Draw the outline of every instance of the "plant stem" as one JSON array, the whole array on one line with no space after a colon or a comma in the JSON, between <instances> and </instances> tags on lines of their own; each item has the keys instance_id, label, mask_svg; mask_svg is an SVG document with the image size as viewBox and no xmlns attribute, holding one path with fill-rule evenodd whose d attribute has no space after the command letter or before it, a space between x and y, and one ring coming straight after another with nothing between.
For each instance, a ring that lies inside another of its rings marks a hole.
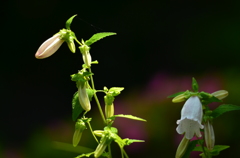
<instances>
[{"instance_id":1,"label":"plant stem","mask_svg":"<svg viewBox=\"0 0 240 158\"><path fill-rule=\"evenodd\" d=\"M205 150L204 145L204 140L202 144L201 142L200 145L204 154L206 158L211 158L213 156L209 155L209 153Z\"/></svg>"},{"instance_id":2,"label":"plant stem","mask_svg":"<svg viewBox=\"0 0 240 158\"><path fill-rule=\"evenodd\" d=\"M107 158L112 158L111 149L110 143L108 146L109 157Z\"/></svg>"},{"instance_id":3,"label":"plant stem","mask_svg":"<svg viewBox=\"0 0 240 158\"><path fill-rule=\"evenodd\" d=\"M126 158L129 158L127 154L123 148L120 149L123 151L123 152Z\"/></svg>"},{"instance_id":4,"label":"plant stem","mask_svg":"<svg viewBox=\"0 0 240 158\"><path fill-rule=\"evenodd\" d=\"M99 109L99 111L101 115L103 121L106 125L106 120L103 113L102 109L97 96L95 92L94 95L94 97L96 102ZM91 80L92 87L95 91L95 88L93 78L91 74L90 76ZM89 68L88 68L90 73L92 73L90 66Z\"/></svg>"},{"instance_id":5,"label":"plant stem","mask_svg":"<svg viewBox=\"0 0 240 158\"><path fill-rule=\"evenodd\" d=\"M79 41L78 40L76 37L75 40L78 44L82 46L82 43Z\"/></svg>"},{"instance_id":6,"label":"plant stem","mask_svg":"<svg viewBox=\"0 0 240 158\"><path fill-rule=\"evenodd\" d=\"M121 149L121 158L124 158L124 154L122 148Z\"/></svg>"},{"instance_id":7,"label":"plant stem","mask_svg":"<svg viewBox=\"0 0 240 158\"><path fill-rule=\"evenodd\" d=\"M99 145L99 142L95 135L94 134L90 123L88 122L87 122L90 130L94 138Z\"/></svg>"}]
</instances>

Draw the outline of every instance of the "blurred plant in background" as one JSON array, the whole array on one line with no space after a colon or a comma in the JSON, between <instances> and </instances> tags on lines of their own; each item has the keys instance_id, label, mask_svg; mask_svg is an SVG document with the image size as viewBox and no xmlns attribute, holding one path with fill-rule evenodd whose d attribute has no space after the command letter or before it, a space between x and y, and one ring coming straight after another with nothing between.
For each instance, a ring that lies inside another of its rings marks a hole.
<instances>
[{"instance_id":1,"label":"blurred plant in background","mask_svg":"<svg viewBox=\"0 0 240 158\"><path fill-rule=\"evenodd\" d=\"M209 104L213 102L221 102L221 100L228 96L228 92L225 90L220 90L212 93L202 92L204 91L199 92L199 87L197 82L193 77L192 82L192 87L193 91L189 91L181 92L174 94L168 97L174 97L171 102L177 103L181 102L186 101L181 111L181 119L177 121L178 126L176 129L179 134L184 134L184 136L178 147L175 158L188 158L192 150L193 151L197 151L201 152L200 156L203 158L210 158L213 156L218 156L222 150L229 148L229 146L223 145L215 145L215 135L214 130L212 124L213 120L224 113L231 111L240 110L240 106L229 104L223 104L219 106L214 110L210 110ZM200 130L204 128L203 139ZM196 135L197 140L189 141ZM203 127L202 122L204 125Z\"/></svg>"}]
</instances>

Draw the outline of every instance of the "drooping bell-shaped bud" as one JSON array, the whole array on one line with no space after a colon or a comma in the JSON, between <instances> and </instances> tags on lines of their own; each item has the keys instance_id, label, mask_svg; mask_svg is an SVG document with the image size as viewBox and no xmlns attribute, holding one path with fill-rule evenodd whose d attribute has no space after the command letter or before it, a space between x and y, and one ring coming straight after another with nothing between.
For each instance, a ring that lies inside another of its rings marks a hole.
<instances>
[{"instance_id":1,"label":"drooping bell-shaped bud","mask_svg":"<svg viewBox=\"0 0 240 158\"><path fill-rule=\"evenodd\" d=\"M36 58L39 59L43 59L48 57L55 53L57 51L64 41L59 37L62 35L58 34L55 34L55 35L47 40L40 46L35 55Z\"/></svg>"},{"instance_id":2,"label":"drooping bell-shaped bud","mask_svg":"<svg viewBox=\"0 0 240 158\"><path fill-rule=\"evenodd\" d=\"M87 93L86 86L86 82L85 82L81 84L80 83L78 90L79 100L80 104L85 111L89 111L91 110L91 106L88 94Z\"/></svg>"},{"instance_id":3,"label":"drooping bell-shaped bud","mask_svg":"<svg viewBox=\"0 0 240 158\"><path fill-rule=\"evenodd\" d=\"M114 115L114 103L113 105L114 98L115 97L111 96L106 95L105 97L104 95L105 108L105 112L106 118L108 118Z\"/></svg>"},{"instance_id":4,"label":"drooping bell-shaped bud","mask_svg":"<svg viewBox=\"0 0 240 158\"><path fill-rule=\"evenodd\" d=\"M181 111L181 119L179 120L177 120L178 128L177 126L176 131L180 134L181 134L185 133L185 137L188 139L191 139L195 133L197 137L201 137L200 128L203 129L204 127L201 123L203 114L202 105L200 101L199 97L195 96L191 96L185 103Z\"/></svg>"},{"instance_id":5,"label":"drooping bell-shaped bud","mask_svg":"<svg viewBox=\"0 0 240 158\"><path fill-rule=\"evenodd\" d=\"M179 145L176 152L175 158L182 158L182 157L185 153L186 151L190 140L185 138L185 136L184 136Z\"/></svg>"},{"instance_id":6,"label":"drooping bell-shaped bud","mask_svg":"<svg viewBox=\"0 0 240 158\"><path fill-rule=\"evenodd\" d=\"M90 47L84 44L85 45L80 46L79 48L82 54L83 60L85 64L87 67L91 67L91 65L92 59L89 51L90 49Z\"/></svg>"},{"instance_id":7,"label":"drooping bell-shaped bud","mask_svg":"<svg viewBox=\"0 0 240 158\"><path fill-rule=\"evenodd\" d=\"M112 139L109 134L110 133L107 133L103 134L103 135L100 141L100 142L97 147L94 153L94 157L97 158L102 155L102 154L105 150L107 146L111 143Z\"/></svg>"},{"instance_id":8,"label":"drooping bell-shaped bud","mask_svg":"<svg viewBox=\"0 0 240 158\"><path fill-rule=\"evenodd\" d=\"M212 150L214 148L215 142L215 136L214 132L213 127L209 120L204 124L204 134L206 146L209 150Z\"/></svg>"},{"instance_id":9,"label":"drooping bell-shaped bud","mask_svg":"<svg viewBox=\"0 0 240 158\"><path fill-rule=\"evenodd\" d=\"M212 95L220 100L221 100L228 96L228 91L224 90L220 90L212 93L210 94Z\"/></svg>"},{"instance_id":10,"label":"drooping bell-shaped bud","mask_svg":"<svg viewBox=\"0 0 240 158\"><path fill-rule=\"evenodd\" d=\"M83 132L86 128L86 126L84 122L85 121L83 121L80 119L79 118L75 125L75 131L73 137L73 145L75 148L78 144L81 138Z\"/></svg>"},{"instance_id":11,"label":"drooping bell-shaped bud","mask_svg":"<svg viewBox=\"0 0 240 158\"><path fill-rule=\"evenodd\" d=\"M76 49L74 41L74 37L72 36L70 36L67 42L67 44L69 48L72 53L75 53Z\"/></svg>"},{"instance_id":12,"label":"drooping bell-shaped bud","mask_svg":"<svg viewBox=\"0 0 240 158\"><path fill-rule=\"evenodd\" d=\"M105 105L105 112L106 118L108 118L114 115L114 104L113 103L110 105Z\"/></svg>"}]
</instances>

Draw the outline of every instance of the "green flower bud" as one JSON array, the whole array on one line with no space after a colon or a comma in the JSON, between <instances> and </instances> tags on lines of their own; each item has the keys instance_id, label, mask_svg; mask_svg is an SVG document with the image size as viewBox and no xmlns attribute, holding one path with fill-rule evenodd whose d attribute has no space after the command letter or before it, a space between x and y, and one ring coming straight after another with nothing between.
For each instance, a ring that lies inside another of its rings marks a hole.
<instances>
[{"instance_id":1,"label":"green flower bud","mask_svg":"<svg viewBox=\"0 0 240 158\"><path fill-rule=\"evenodd\" d=\"M173 103L177 103L182 102L186 100L186 96L184 92L183 94L181 94L173 98L172 101Z\"/></svg>"},{"instance_id":2,"label":"green flower bud","mask_svg":"<svg viewBox=\"0 0 240 158\"><path fill-rule=\"evenodd\" d=\"M105 112L106 118L108 118L114 115L114 104L110 104L112 105L105 105Z\"/></svg>"},{"instance_id":3,"label":"green flower bud","mask_svg":"<svg viewBox=\"0 0 240 158\"><path fill-rule=\"evenodd\" d=\"M104 132L103 130L96 130L92 132L96 135L96 136L101 137L103 136Z\"/></svg>"},{"instance_id":4,"label":"green flower bud","mask_svg":"<svg viewBox=\"0 0 240 158\"><path fill-rule=\"evenodd\" d=\"M87 67L91 67L91 63L92 61L90 53L89 54L90 47L88 47L88 46L84 44L85 45L80 46L79 48L82 54L83 60L85 64Z\"/></svg>"},{"instance_id":5,"label":"green flower bud","mask_svg":"<svg viewBox=\"0 0 240 158\"><path fill-rule=\"evenodd\" d=\"M82 134L82 133L86 128L86 127L85 123L81 120L80 119L76 122L75 127L75 131L73 137L73 145L75 148L78 144L81 138Z\"/></svg>"},{"instance_id":6,"label":"green flower bud","mask_svg":"<svg viewBox=\"0 0 240 158\"><path fill-rule=\"evenodd\" d=\"M210 95L212 95L220 100L221 100L228 96L228 91L224 90L220 90L215 92L214 92Z\"/></svg>"},{"instance_id":7,"label":"green flower bud","mask_svg":"<svg viewBox=\"0 0 240 158\"><path fill-rule=\"evenodd\" d=\"M177 149L176 153L175 158L182 158L182 157L185 153L188 146L190 140L186 138L184 137L186 136L184 136Z\"/></svg>"},{"instance_id":8,"label":"green flower bud","mask_svg":"<svg viewBox=\"0 0 240 158\"><path fill-rule=\"evenodd\" d=\"M70 42L67 42L69 48L72 53L75 53L76 49L74 41L72 36L68 37L70 38L69 41Z\"/></svg>"},{"instance_id":9,"label":"green flower bud","mask_svg":"<svg viewBox=\"0 0 240 158\"><path fill-rule=\"evenodd\" d=\"M57 51L64 41L65 40L62 40L60 36L62 35L58 34L60 33L56 34L47 40L40 46L35 55L36 58L39 59L43 59L48 57L55 53Z\"/></svg>"},{"instance_id":10,"label":"green flower bud","mask_svg":"<svg viewBox=\"0 0 240 158\"><path fill-rule=\"evenodd\" d=\"M106 118L108 118L114 115L114 103L113 105L114 98L115 97L111 96L106 95L105 97L104 95L105 108L105 112Z\"/></svg>"},{"instance_id":11,"label":"green flower bud","mask_svg":"<svg viewBox=\"0 0 240 158\"><path fill-rule=\"evenodd\" d=\"M86 82L82 84L81 83L78 89L79 100L80 104L85 111L89 111L91 110L91 106L88 95L86 89Z\"/></svg>"},{"instance_id":12,"label":"green flower bud","mask_svg":"<svg viewBox=\"0 0 240 158\"><path fill-rule=\"evenodd\" d=\"M111 143L112 139L109 135L109 133L105 133L107 134L104 134L100 141L100 142L96 149L94 153L94 157L97 158L102 155L102 154L105 150L107 146Z\"/></svg>"},{"instance_id":13,"label":"green flower bud","mask_svg":"<svg viewBox=\"0 0 240 158\"><path fill-rule=\"evenodd\" d=\"M215 136L214 132L213 127L209 120L205 123L204 128L204 134L206 146L209 150L212 150L214 148L215 142Z\"/></svg>"}]
</instances>

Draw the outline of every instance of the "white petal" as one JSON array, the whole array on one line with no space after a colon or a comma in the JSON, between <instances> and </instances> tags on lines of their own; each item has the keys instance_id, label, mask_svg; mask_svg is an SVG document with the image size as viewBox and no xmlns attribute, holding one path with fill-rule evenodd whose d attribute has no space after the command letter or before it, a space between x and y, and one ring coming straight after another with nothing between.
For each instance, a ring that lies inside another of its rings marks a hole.
<instances>
[{"instance_id":1,"label":"white petal","mask_svg":"<svg viewBox=\"0 0 240 158\"><path fill-rule=\"evenodd\" d=\"M185 103L181 111L181 120L185 118L187 118L199 121L201 124L203 112L202 107L202 105L198 97L197 96L193 96L189 98Z\"/></svg>"}]
</instances>

